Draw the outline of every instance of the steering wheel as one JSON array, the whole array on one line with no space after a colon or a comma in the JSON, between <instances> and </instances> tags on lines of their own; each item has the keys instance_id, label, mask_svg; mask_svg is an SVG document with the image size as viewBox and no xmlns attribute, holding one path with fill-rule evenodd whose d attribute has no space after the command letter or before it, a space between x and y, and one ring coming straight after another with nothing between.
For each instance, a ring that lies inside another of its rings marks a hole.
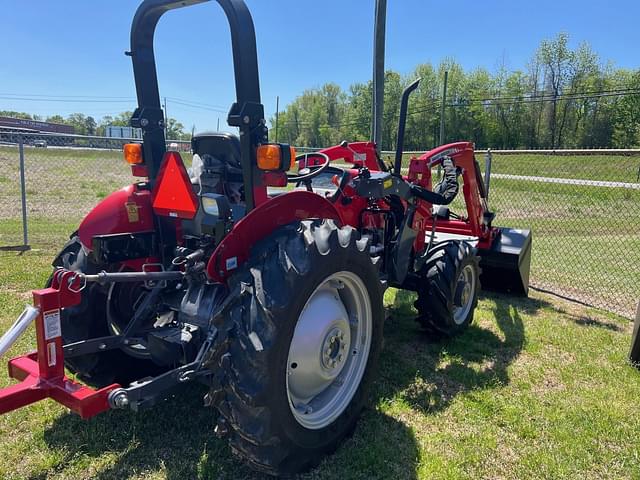
<instances>
[{"instance_id":1,"label":"steering wheel","mask_svg":"<svg viewBox=\"0 0 640 480\"><path fill-rule=\"evenodd\" d=\"M295 183L308 181L325 171L330 164L330 158L326 154L318 152L296 155L295 162L302 160L308 160L309 158L318 157L324 160L324 164L306 167L300 170L297 174L291 175L287 175L287 183Z\"/></svg>"}]
</instances>

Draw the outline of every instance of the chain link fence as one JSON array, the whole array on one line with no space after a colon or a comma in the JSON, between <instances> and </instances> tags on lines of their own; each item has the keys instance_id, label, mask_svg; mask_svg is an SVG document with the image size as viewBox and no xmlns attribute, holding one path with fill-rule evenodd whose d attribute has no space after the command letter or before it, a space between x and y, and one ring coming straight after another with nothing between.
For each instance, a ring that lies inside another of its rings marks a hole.
<instances>
[{"instance_id":1,"label":"chain link fence","mask_svg":"<svg viewBox=\"0 0 640 480\"><path fill-rule=\"evenodd\" d=\"M5 145L0 144L0 251L10 250L23 251L28 249L28 241L26 223L26 210L22 202L26 198L25 181L24 149L19 144Z\"/></svg>"},{"instance_id":2,"label":"chain link fence","mask_svg":"<svg viewBox=\"0 0 640 480\"><path fill-rule=\"evenodd\" d=\"M531 283L536 287L607 309L632 318L640 293L640 184L638 176L640 165L640 152L613 152L605 155L598 151L579 152L568 151L564 152L492 153L492 170L490 186L490 205L496 212L496 224L531 229L533 233Z\"/></svg>"},{"instance_id":3,"label":"chain link fence","mask_svg":"<svg viewBox=\"0 0 640 480\"><path fill-rule=\"evenodd\" d=\"M135 140L130 139L65 135L28 134L0 132L0 250L25 250L29 246L58 248L69 235L76 230L80 221L98 202L114 191L132 182L131 170L123 160L122 145ZM20 170L21 157L24 164L27 224L24 230L22 224ZM186 161L190 161L190 142L169 141L167 147L182 151Z\"/></svg>"},{"instance_id":4,"label":"chain link fence","mask_svg":"<svg viewBox=\"0 0 640 480\"><path fill-rule=\"evenodd\" d=\"M530 150L476 151L476 157L481 164L489 162L491 167L489 199L489 206L496 214L494 225L499 226L532 229L533 245L530 283L533 287L633 318L640 294L640 150L602 150ZM455 213L465 213L464 202L460 194L451 207ZM409 152L404 156L407 163L409 158L423 152ZM383 152L383 157L392 156L392 152Z\"/></svg>"},{"instance_id":5,"label":"chain link fence","mask_svg":"<svg viewBox=\"0 0 640 480\"><path fill-rule=\"evenodd\" d=\"M477 152L479 162L491 158L490 206L496 213L495 225L531 229L533 233L531 281L532 286L633 318L640 293L640 151L596 151L513 151ZM132 182L130 170L122 159L122 145L130 140L95 137L12 134L0 133L0 248L30 244L37 248L56 250L97 202L113 191ZM23 152L29 236L25 237L22 225L20 166L20 144ZM171 142L167 146L181 151L186 162L190 164L189 142ZM460 197L452 207L453 212L464 213L464 206Z\"/></svg>"}]
</instances>

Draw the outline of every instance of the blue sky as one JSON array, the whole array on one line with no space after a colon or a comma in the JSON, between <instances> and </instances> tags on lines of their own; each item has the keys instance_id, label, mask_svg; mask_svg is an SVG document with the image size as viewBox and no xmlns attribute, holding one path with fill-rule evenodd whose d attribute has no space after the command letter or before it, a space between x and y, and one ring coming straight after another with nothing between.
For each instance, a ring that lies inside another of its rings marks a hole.
<instances>
[{"instance_id":1,"label":"blue sky","mask_svg":"<svg viewBox=\"0 0 640 480\"><path fill-rule=\"evenodd\" d=\"M139 2L131 0L92 1L82 0L1 0L0 33L4 45L0 57L0 108L25 111L42 115L80 112L98 117L135 108L135 95L130 59L122 54L128 47L130 21ZM509 69L523 69L541 40L562 31L569 33L573 46L586 40L603 59L613 60L617 67L638 68L640 2L636 0L585 1L571 0L539 0L532 2L497 0L476 1L388 0L387 67L407 74L420 62L438 63L446 57L454 57L467 69L483 67L493 70L504 60ZM256 25L263 101L269 116L275 112L275 98L279 94L282 107L305 89L333 81L345 88L354 82L370 79L374 0L247 0ZM228 29L221 9L214 2L171 12L162 19L155 39L161 95L180 100L210 105L211 111L168 101L168 111L188 128L195 124L198 130L214 128L219 117L222 125L234 94ZM97 102L69 103L73 95L109 97ZM26 95L59 96L58 101L6 99Z\"/></svg>"}]
</instances>

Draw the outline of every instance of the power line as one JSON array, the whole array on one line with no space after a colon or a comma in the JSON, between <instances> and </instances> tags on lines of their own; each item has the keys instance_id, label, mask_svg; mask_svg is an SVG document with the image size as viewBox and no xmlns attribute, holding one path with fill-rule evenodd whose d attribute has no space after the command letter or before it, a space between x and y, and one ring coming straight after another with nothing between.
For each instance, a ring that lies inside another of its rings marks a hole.
<instances>
[{"instance_id":1,"label":"power line","mask_svg":"<svg viewBox=\"0 0 640 480\"><path fill-rule=\"evenodd\" d=\"M184 102L178 101L169 97L166 98L171 101L172 104L178 105L189 108L210 111L218 113L227 113L227 110L224 110L201 105Z\"/></svg>"},{"instance_id":2,"label":"power line","mask_svg":"<svg viewBox=\"0 0 640 480\"><path fill-rule=\"evenodd\" d=\"M78 99L74 100L65 98L38 98L20 97L16 97L0 95L0 99L7 100L34 101L32 102L46 102L69 103L109 103L113 104L118 103L131 103L131 100L121 100L83 99Z\"/></svg>"},{"instance_id":3,"label":"power line","mask_svg":"<svg viewBox=\"0 0 640 480\"><path fill-rule=\"evenodd\" d=\"M41 94L25 94L7 93L0 93L0 99L7 100L13 100L39 102L74 103L131 103L136 101L136 97L112 96L86 95L63 95ZM189 107L225 113L229 110L223 106L184 99L176 97L165 97L170 101L177 104Z\"/></svg>"},{"instance_id":4,"label":"power line","mask_svg":"<svg viewBox=\"0 0 640 480\"><path fill-rule=\"evenodd\" d=\"M559 97L565 95L586 95L608 93L615 93L636 92L640 89L636 87L632 88L624 87L620 87L609 90L597 90L574 92L564 93L560 93L556 95L552 93L547 93L535 94L525 93L521 95L511 96L512 97L497 96L485 98L481 97L472 98L466 99L471 102L482 102L498 100L512 100L523 99L546 98L550 98Z\"/></svg>"},{"instance_id":5,"label":"power line","mask_svg":"<svg viewBox=\"0 0 640 480\"><path fill-rule=\"evenodd\" d=\"M135 100L135 97L126 96L110 96L88 95L65 95L43 94L26 94L8 93L4 93L0 92L0 95L4 96L21 97L36 97L59 98L64 98L99 99L116 99L131 100Z\"/></svg>"},{"instance_id":6,"label":"power line","mask_svg":"<svg viewBox=\"0 0 640 480\"><path fill-rule=\"evenodd\" d=\"M519 101L502 102L498 97L495 101L490 100L471 102L461 102L449 104L449 106L455 107L468 106L473 104L482 103L487 104L487 106L494 106L511 105L533 103L545 103L549 102L567 100L586 99L607 97L611 97L632 95L636 95L640 94L640 88L633 91L615 93L573 94L562 94L555 96L549 96L541 98L534 98L524 97Z\"/></svg>"},{"instance_id":7,"label":"power line","mask_svg":"<svg viewBox=\"0 0 640 480\"><path fill-rule=\"evenodd\" d=\"M188 103L194 105L202 106L205 107L222 109L226 112L228 111L228 107L223 105L211 104L199 101L195 101L176 97L172 97L168 96L166 98L172 101Z\"/></svg>"},{"instance_id":8,"label":"power line","mask_svg":"<svg viewBox=\"0 0 640 480\"><path fill-rule=\"evenodd\" d=\"M488 107L516 105L520 105L530 103L546 103L556 101L585 99L634 95L640 95L640 89L636 88L626 88L628 89L606 90L560 94L554 97L548 94L540 95L533 95L517 97L495 97L448 103L446 106L451 107L468 107L474 104L484 104ZM326 129L347 127L352 126L365 125L370 119L368 114L366 114L358 120L331 124L330 123L318 125L317 129ZM413 110L408 112L408 116L429 112L436 113L437 109L441 102L436 99L428 99L429 107ZM284 122L280 121L280 125L284 125L302 127L313 126L315 122L300 120L289 120ZM392 118L387 120L395 121L399 117L395 113ZM512 98L519 101L506 102L503 100L512 100Z\"/></svg>"}]
</instances>

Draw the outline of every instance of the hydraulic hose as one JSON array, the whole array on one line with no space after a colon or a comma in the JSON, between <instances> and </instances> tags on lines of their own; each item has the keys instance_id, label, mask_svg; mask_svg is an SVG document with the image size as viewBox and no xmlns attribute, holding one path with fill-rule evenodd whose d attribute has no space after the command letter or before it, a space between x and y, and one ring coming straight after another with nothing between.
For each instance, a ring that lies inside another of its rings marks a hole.
<instances>
[{"instance_id":1,"label":"hydraulic hose","mask_svg":"<svg viewBox=\"0 0 640 480\"><path fill-rule=\"evenodd\" d=\"M444 172L444 179L431 191L417 185L411 185L411 191L413 195L423 200L433 204L442 205L448 205L454 200L458 193L459 187L457 180L457 171L452 159L449 157L444 157L442 161L442 165Z\"/></svg>"}]
</instances>

